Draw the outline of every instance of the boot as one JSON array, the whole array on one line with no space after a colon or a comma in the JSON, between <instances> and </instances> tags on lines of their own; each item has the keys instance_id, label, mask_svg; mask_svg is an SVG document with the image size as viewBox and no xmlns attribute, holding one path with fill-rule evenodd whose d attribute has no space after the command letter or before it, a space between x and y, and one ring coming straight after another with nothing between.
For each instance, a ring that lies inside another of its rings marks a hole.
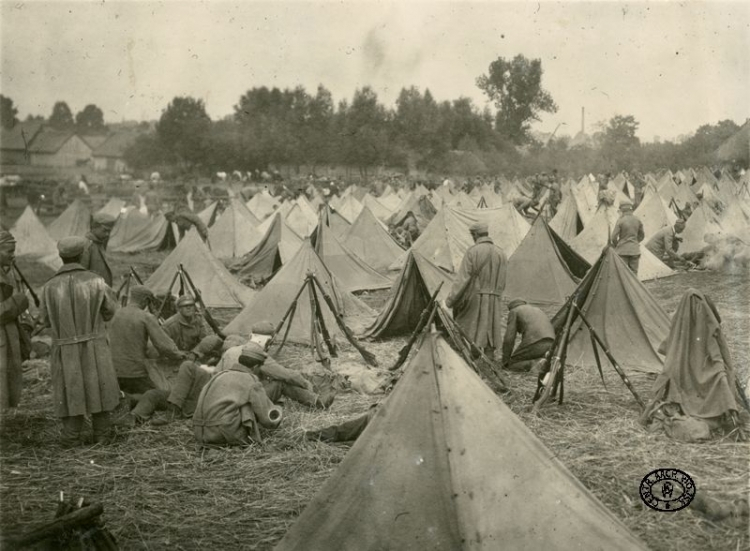
<instances>
[{"instance_id":1,"label":"boot","mask_svg":"<svg viewBox=\"0 0 750 551\"><path fill-rule=\"evenodd\" d=\"M62 423L62 428L60 442L61 447L66 448L70 448L75 447L81 444L82 431L84 420L82 415L78 416L64 417L61 419Z\"/></svg>"},{"instance_id":2,"label":"boot","mask_svg":"<svg viewBox=\"0 0 750 551\"><path fill-rule=\"evenodd\" d=\"M182 414L181 409L174 404L168 403L166 411L157 413L151 420L151 424L155 426L161 426L166 425L172 422L181 418Z\"/></svg>"}]
</instances>

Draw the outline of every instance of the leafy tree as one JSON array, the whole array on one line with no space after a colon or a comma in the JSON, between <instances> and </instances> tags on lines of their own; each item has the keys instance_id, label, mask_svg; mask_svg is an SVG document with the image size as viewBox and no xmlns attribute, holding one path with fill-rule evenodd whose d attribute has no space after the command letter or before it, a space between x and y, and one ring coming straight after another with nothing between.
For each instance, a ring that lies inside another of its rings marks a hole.
<instances>
[{"instance_id":1,"label":"leafy tree","mask_svg":"<svg viewBox=\"0 0 750 551\"><path fill-rule=\"evenodd\" d=\"M75 123L71 109L65 101L59 101L54 104L52 113L49 119L49 124L54 128L60 130L68 130L73 128Z\"/></svg>"},{"instance_id":2,"label":"leafy tree","mask_svg":"<svg viewBox=\"0 0 750 551\"><path fill-rule=\"evenodd\" d=\"M192 168L204 162L205 145L211 128L211 121L206 111L202 100L198 100L190 97L175 97L163 112L156 127L158 137L164 149L188 168Z\"/></svg>"},{"instance_id":3,"label":"leafy tree","mask_svg":"<svg viewBox=\"0 0 750 551\"><path fill-rule=\"evenodd\" d=\"M17 115L18 111L16 108L12 99L1 94L0 95L0 125L4 128L9 129L13 127L18 121Z\"/></svg>"},{"instance_id":4,"label":"leafy tree","mask_svg":"<svg viewBox=\"0 0 750 551\"><path fill-rule=\"evenodd\" d=\"M83 110L76 114L76 126L79 131L83 133L93 133L100 132L106 129L102 110L94 104L88 104Z\"/></svg>"},{"instance_id":5,"label":"leafy tree","mask_svg":"<svg viewBox=\"0 0 750 551\"><path fill-rule=\"evenodd\" d=\"M36 115L28 114L25 120L25 122L44 122L45 118L41 115Z\"/></svg>"},{"instance_id":6,"label":"leafy tree","mask_svg":"<svg viewBox=\"0 0 750 551\"><path fill-rule=\"evenodd\" d=\"M377 94L368 86L356 90L351 105L344 114L342 154L345 162L358 168L362 176L367 180L369 168L380 164L387 158L389 151L388 130L387 126L389 121L388 114L384 106L378 102Z\"/></svg>"},{"instance_id":7,"label":"leafy tree","mask_svg":"<svg viewBox=\"0 0 750 551\"><path fill-rule=\"evenodd\" d=\"M557 112L557 106L548 92L542 88L542 72L541 60L537 59L530 60L520 54L510 61L500 57L490 64L488 74L477 78L476 84L495 104L498 110L495 121L496 130L516 144L523 144L529 141L530 122L540 120L539 115L542 111L552 113Z\"/></svg>"},{"instance_id":8,"label":"leafy tree","mask_svg":"<svg viewBox=\"0 0 750 551\"><path fill-rule=\"evenodd\" d=\"M169 154L164 148L158 137L154 133L139 135L135 140L124 152L124 159L128 166L136 170L144 170L156 167L168 162Z\"/></svg>"},{"instance_id":9,"label":"leafy tree","mask_svg":"<svg viewBox=\"0 0 750 551\"><path fill-rule=\"evenodd\" d=\"M633 168L637 164L640 145L640 141L636 134L639 124L632 115L625 116L617 115L610 119L603 131L601 138L601 152L608 164L607 169L614 171Z\"/></svg>"}]
</instances>

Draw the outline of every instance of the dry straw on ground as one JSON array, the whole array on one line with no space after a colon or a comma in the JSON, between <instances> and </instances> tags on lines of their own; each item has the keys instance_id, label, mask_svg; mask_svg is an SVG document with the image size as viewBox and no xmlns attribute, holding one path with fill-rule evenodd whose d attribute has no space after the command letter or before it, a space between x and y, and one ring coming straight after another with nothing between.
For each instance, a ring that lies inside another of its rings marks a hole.
<instances>
[{"instance_id":1,"label":"dry straw on ground","mask_svg":"<svg viewBox=\"0 0 750 551\"><path fill-rule=\"evenodd\" d=\"M4 418L0 435L0 526L3 532L24 531L53 518L59 492L104 503L104 519L123 549L269 549L275 544L343 459L349 447L304 441L303 433L362 414L378 397L344 394L338 397L330 411L313 411L293 403L285 404L285 420L280 430L264 433L264 443L244 449L196 450L189 422L183 421L164 426L145 425L130 431L116 444L63 450L57 446L58 428L51 414L49 378L47 363L39 362L26 367L23 399L17 414ZM637 424L638 406L605 361L606 392L597 373L586 370L567 372L564 405L548 404L537 417L529 412L535 383L526 375L509 374L512 392L502 397L510 407L580 481L654 551L750 549L747 530L723 522L713 523L689 508L673 514L658 513L641 504L637 487L647 472L660 467L676 467L691 474L699 491L732 498L748 498L748 445L725 441L687 445L669 440L660 433L648 433ZM747 281L741 290L726 288L720 278L688 276L648 284L668 310L672 310L687 286L702 287L717 300L735 359L741 364L748 356ZM404 339L366 344L386 368L392 364ZM311 362L309 349L287 345L280 360L298 370ZM652 379L634 375L633 382L644 400ZM345 346L341 360L360 361L355 351Z\"/></svg>"}]
</instances>

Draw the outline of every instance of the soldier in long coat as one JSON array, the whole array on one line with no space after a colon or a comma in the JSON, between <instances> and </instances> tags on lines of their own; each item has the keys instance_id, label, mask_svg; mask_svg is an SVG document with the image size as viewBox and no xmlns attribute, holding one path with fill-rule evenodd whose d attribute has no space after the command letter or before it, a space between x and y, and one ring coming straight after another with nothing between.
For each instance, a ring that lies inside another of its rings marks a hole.
<instances>
[{"instance_id":1,"label":"soldier in long coat","mask_svg":"<svg viewBox=\"0 0 750 551\"><path fill-rule=\"evenodd\" d=\"M487 351L501 347L502 297L506 282L507 258L502 249L495 245L488 235L488 227L486 223L476 223L471 226L470 231L475 243L465 254L450 293L445 304L453 310L454 319L463 330L467 337L473 341L478 347Z\"/></svg>"},{"instance_id":2,"label":"soldier in long coat","mask_svg":"<svg viewBox=\"0 0 750 551\"><path fill-rule=\"evenodd\" d=\"M97 213L93 216L90 230L86 235L87 242L84 248L84 252L81 260L81 264L84 268L93 272L101 276L110 287L112 287L113 279L112 271L108 263L106 256L106 251L107 245L111 231L116 221L116 217L103 213Z\"/></svg>"},{"instance_id":3,"label":"soldier in long coat","mask_svg":"<svg viewBox=\"0 0 750 551\"><path fill-rule=\"evenodd\" d=\"M20 400L22 385L22 359L20 332L18 318L28 307L28 300L25 294L17 291L11 274L16 242L12 234L4 230L0 230L0 412L17 406Z\"/></svg>"},{"instance_id":4,"label":"soldier in long coat","mask_svg":"<svg viewBox=\"0 0 750 551\"><path fill-rule=\"evenodd\" d=\"M91 415L95 442L104 442L111 436L109 413L119 404L119 390L116 374L112 363L105 325L114 315L117 305L113 293L100 276L85 269L79 264L86 242L84 237L68 237L57 243L63 265L47 283L42 292L41 321L52 330L51 371L54 411L63 423L62 445L74 445L80 441L85 415Z\"/></svg>"}]
</instances>

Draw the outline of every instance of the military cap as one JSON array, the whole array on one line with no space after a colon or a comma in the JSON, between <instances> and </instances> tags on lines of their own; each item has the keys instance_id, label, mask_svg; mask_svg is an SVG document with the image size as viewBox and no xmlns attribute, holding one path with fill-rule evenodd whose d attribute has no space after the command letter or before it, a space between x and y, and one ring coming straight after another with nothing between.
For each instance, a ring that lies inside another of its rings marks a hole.
<instances>
[{"instance_id":1,"label":"military cap","mask_svg":"<svg viewBox=\"0 0 750 551\"><path fill-rule=\"evenodd\" d=\"M110 214L102 212L98 212L93 215L92 220L94 224L107 227L112 227L116 221L116 217Z\"/></svg>"},{"instance_id":2,"label":"military cap","mask_svg":"<svg viewBox=\"0 0 750 551\"><path fill-rule=\"evenodd\" d=\"M686 224L686 223L683 219L679 219L675 222L674 226L676 227L680 227L684 228Z\"/></svg>"},{"instance_id":3,"label":"military cap","mask_svg":"<svg viewBox=\"0 0 750 551\"><path fill-rule=\"evenodd\" d=\"M154 297L153 293L150 289L143 285L133 285L130 290L130 295L131 299L135 301L140 302L145 299L153 299Z\"/></svg>"},{"instance_id":4,"label":"military cap","mask_svg":"<svg viewBox=\"0 0 750 551\"><path fill-rule=\"evenodd\" d=\"M275 329L274 325L269 321L262 321L257 323L252 326L252 333L257 333L265 335L272 335Z\"/></svg>"},{"instance_id":5,"label":"military cap","mask_svg":"<svg viewBox=\"0 0 750 551\"><path fill-rule=\"evenodd\" d=\"M633 209L633 203L628 200L624 200L620 202L619 209L620 211L631 210Z\"/></svg>"},{"instance_id":6,"label":"military cap","mask_svg":"<svg viewBox=\"0 0 750 551\"><path fill-rule=\"evenodd\" d=\"M66 237L60 240L57 245L59 256L63 259L72 258L81 255L83 252L87 242L86 238L79 236L69 236L71 237Z\"/></svg>"},{"instance_id":7,"label":"military cap","mask_svg":"<svg viewBox=\"0 0 750 551\"><path fill-rule=\"evenodd\" d=\"M177 299L175 304L178 308L181 307L191 305L195 305L196 301L193 297L187 294L181 296Z\"/></svg>"},{"instance_id":8,"label":"military cap","mask_svg":"<svg viewBox=\"0 0 750 551\"><path fill-rule=\"evenodd\" d=\"M488 224L485 222L475 222L470 226L469 231L472 233L488 233Z\"/></svg>"},{"instance_id":9,"label":"military cap","mask_svg":"<svg viewBox=\"0 0 750 551\"><path fill-rule=\"evenodd\" d=\"M527 302L523 299L518 298L520 299L515 299L511 300L508 304L508 309L511 310L519 306L527 304Z\"/></svg>"},{"instance_id":10,"label":"military cap","mask_svg":"<svg viewBox=\"0 0 750 551\"><path fill-rule=\"evenodd\" d=\"M267 354L259 344L251 342L244 346L239 357L239 362L243 365L248 366L252 366L262 362L267 358Z\"/></svg>"}]
</instances>

